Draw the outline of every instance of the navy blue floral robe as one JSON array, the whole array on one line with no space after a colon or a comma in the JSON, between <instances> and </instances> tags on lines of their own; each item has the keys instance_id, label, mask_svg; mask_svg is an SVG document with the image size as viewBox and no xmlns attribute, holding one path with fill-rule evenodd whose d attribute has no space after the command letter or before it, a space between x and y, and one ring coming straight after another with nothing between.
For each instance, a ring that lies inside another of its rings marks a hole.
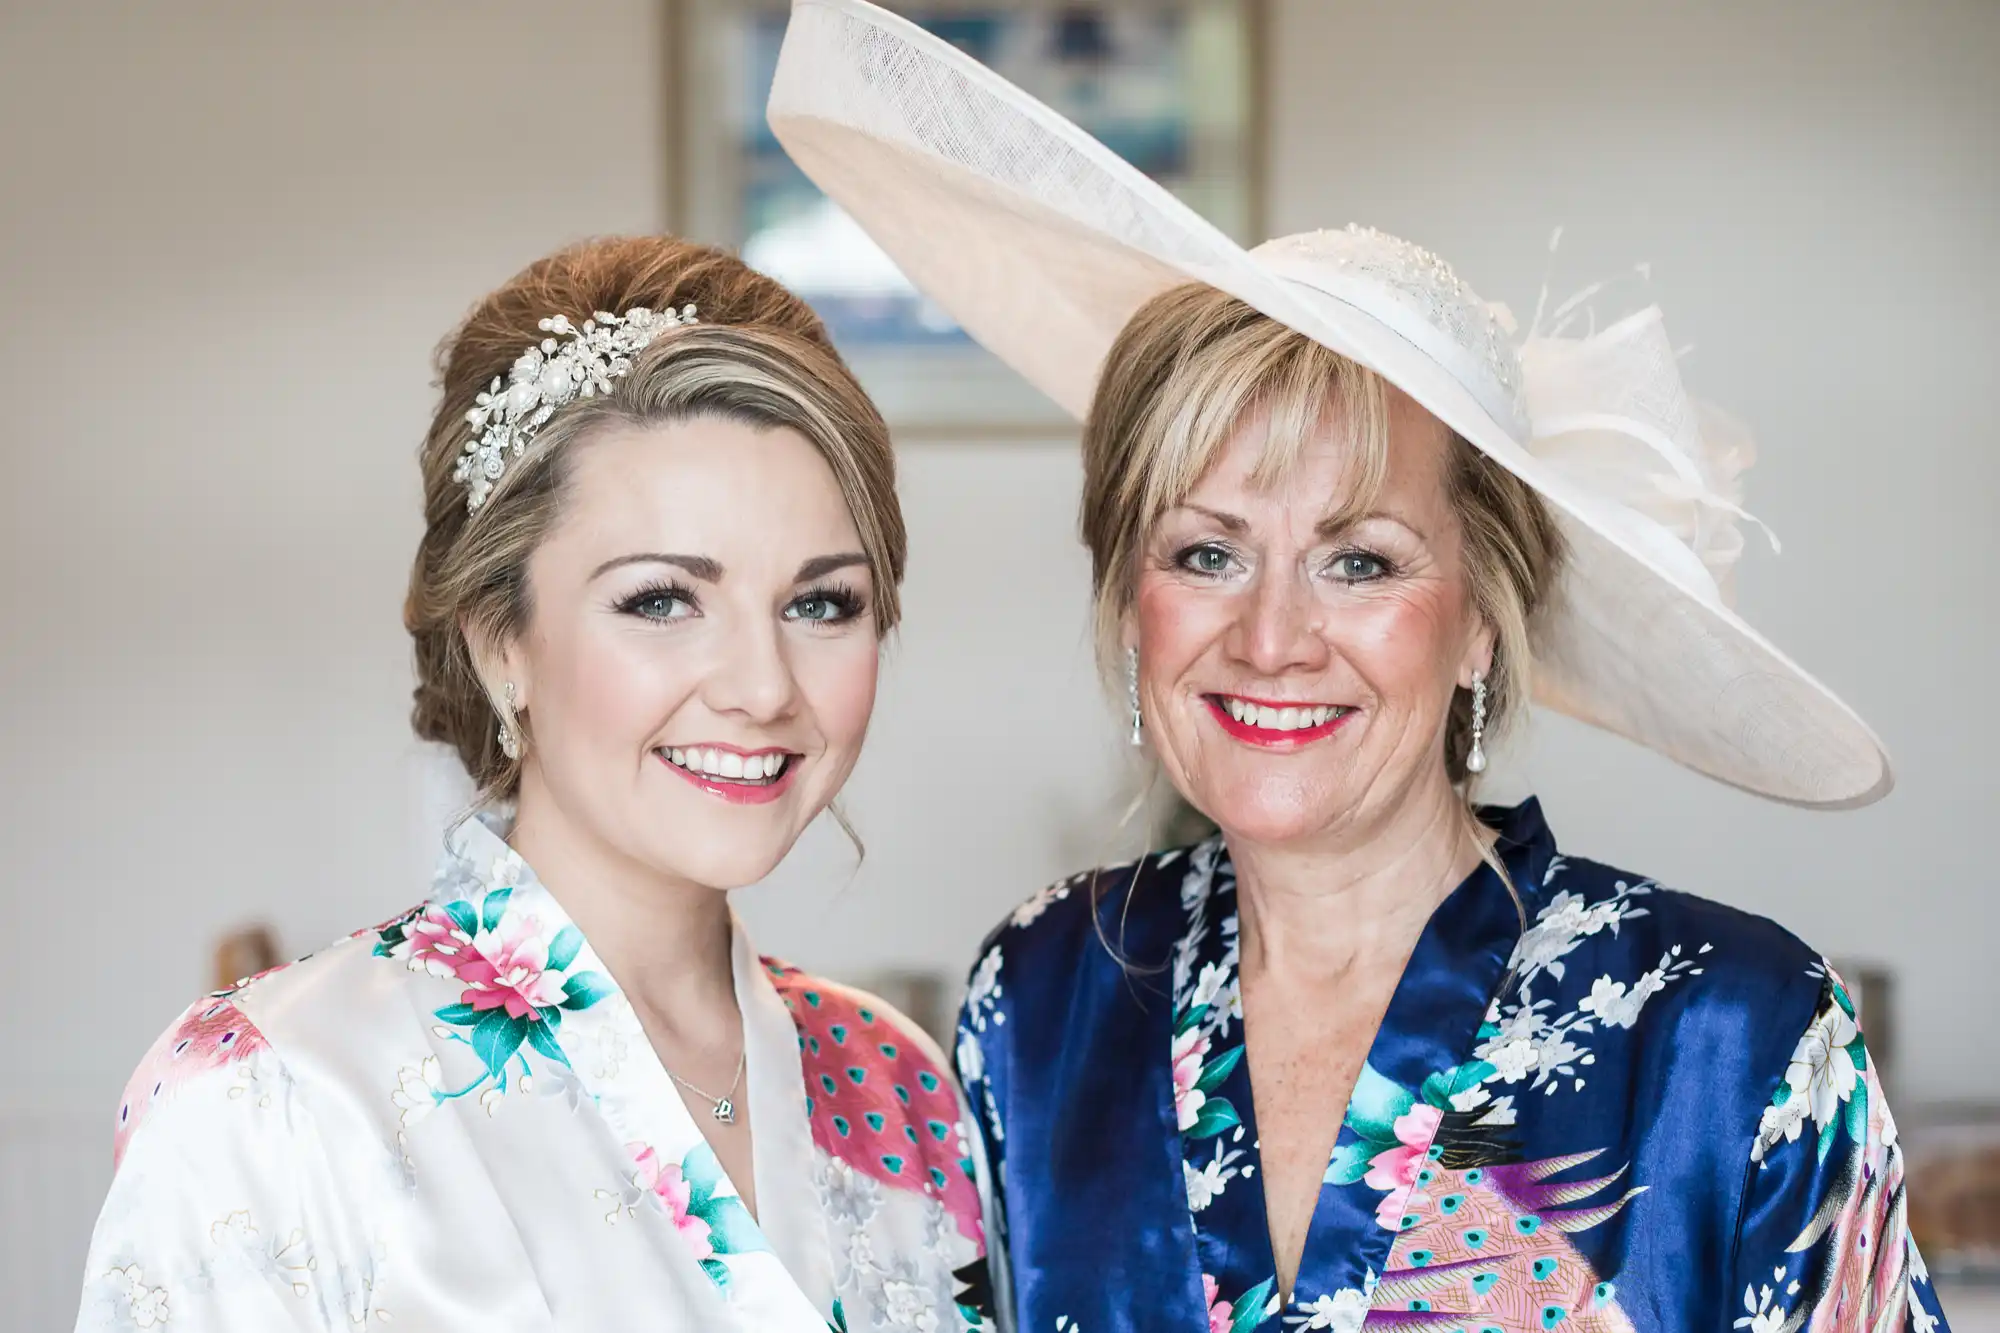
<instances>
[{"instance_id":1,"label":"navy blue floral robe","mask_svg":"<svg viewBox=\"0 0 2000 1333\"><path fill-rule=\"evenodd\" d=\"M1535 802L1488 814L1522 905L1482 866L1432 916L1400 981L1355 1089L1315 1208L1294 1293L1276 1291L1237 989L1238 921L1234 874L1221 839L1055 884L1028 901L988 939L961 1016L958 1061L992 1164L996 1284L1017 1328L1038 1333L1288 1333L1293 1329L1569 1333L1946 1328L1906 1225L1902 1154L1847 993L1821 958L1775 924L1558 851Z\"/></svg>"}]
</instances>

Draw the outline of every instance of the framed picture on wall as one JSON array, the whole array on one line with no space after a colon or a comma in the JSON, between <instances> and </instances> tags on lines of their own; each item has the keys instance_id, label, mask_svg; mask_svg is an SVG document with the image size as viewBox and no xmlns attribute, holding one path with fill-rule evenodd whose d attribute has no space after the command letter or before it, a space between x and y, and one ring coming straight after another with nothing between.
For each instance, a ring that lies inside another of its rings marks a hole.
<instances>
[{"instance_id":1,"label":"framed picture on wall","mask_svg":"<svg viewBox=\"0 0 2000 1333\"><path fill-rule=\"evenodd\" d=\"M908 282L870 238L791 163L765 122L764 109L789 11L788 0L667 0L671 222L679 234L729 247L806 298L826 320L837 343L901 436L1065 434L1074 427L1060 410L985 352ZM1067 115L1240 241L1261 239L1262 128L1259 69L1265 0L895 0L890 6Z\"/></svg>"}]
</instances>

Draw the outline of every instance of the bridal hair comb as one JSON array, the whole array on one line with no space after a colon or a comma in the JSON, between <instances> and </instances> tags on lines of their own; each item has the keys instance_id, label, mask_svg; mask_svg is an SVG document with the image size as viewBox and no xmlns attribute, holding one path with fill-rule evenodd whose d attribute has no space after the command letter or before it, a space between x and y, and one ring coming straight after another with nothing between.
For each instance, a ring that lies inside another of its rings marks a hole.
<instances>
[{"instance_id":1,"label":"bridal hair comb","mask_svg":"<svg viewBox=\"0 0 2000 1333\"><path fill-rule=\"evenodd\" d=\"M523 456L529 443L557 409L573 401L611 392L611 382L631 372L635 356L666 330L697 322L696 307L690 303L675 311L633 307L622 316L599 311L579 327L562 314L540 319L538 327L549 335L515 361L505 381L496 375L465 416L474 431L454 471L453 480L467 487L467 511L478 512L511 462Z\"/></svg>"}]
</instances>

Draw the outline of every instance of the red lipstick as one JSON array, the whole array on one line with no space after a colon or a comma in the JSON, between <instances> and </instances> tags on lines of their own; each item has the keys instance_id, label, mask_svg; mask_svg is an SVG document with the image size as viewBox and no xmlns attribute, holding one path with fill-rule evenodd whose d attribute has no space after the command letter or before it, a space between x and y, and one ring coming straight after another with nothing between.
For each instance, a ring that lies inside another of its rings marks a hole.
<instances>
[{"instance_id":1,"label":"red lipstick","mask_svg":"<svg viewBox=\"0 0 2000 1333\"><path fill-rule=\"evenodd\" d=\"M1292 751L1332 734L1355 713L1352 709L1341 710L1322 724L1283 731L1243 723L1232 717L1223 701L1223 696L1210 694L1203 697L1216 721L1234 739L1262 749L1281 751ZM1245 696L1229 696L1272 709L1297 708L1299 704L1251 699Z\"/></svg>"}]
</instances>

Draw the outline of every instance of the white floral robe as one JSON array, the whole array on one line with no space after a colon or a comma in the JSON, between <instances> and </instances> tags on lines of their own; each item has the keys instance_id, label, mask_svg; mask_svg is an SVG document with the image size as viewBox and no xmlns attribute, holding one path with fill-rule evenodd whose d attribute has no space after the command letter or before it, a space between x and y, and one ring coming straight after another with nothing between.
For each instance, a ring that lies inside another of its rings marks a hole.
<instances>
[{"instance_id":1,"label":"white floral robe","mask_svg":"<svg viewBox=\"0 0 2000 1333\"><path fill-rule=\"evenodd\" d=\"M323 1330L392 1322L401 1330L754 1330L759 1333L978 1328L986 1299L975 1159L954 1081L932 1041L877 1000L757 957L737 925L733 969L747 1045L745 1080L760 1217L753 1221L642 1033L631 1006L573 923L493 829L471 819L457 829L426 906L197 1004L163 1036L133 1078L118 1116L115 1179L91 1244L77 1329Z\"/></svg>"}]
</instances>

